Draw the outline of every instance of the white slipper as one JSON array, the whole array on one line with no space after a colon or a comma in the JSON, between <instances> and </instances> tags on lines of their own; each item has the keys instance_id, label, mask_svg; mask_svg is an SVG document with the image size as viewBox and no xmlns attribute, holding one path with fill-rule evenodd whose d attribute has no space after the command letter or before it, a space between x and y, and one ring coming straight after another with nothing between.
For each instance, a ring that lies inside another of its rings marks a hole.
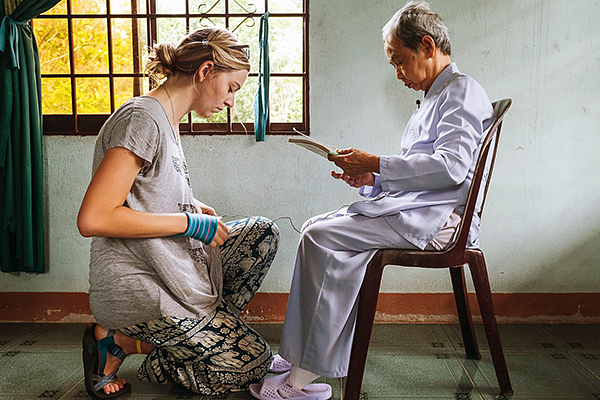
<instances>
[{"instance_id":1,"label":"white slipper","mask_svg":"<svg viewBox=\"0 0 600 400\"><path fill-rule=\"evenodd\" d=\"M277 354L274 357L269 369L269 372L274 373L280 373L290 371L292 367L292 364Z\"/></svg>"},{"instance_id":2,"label":"white slipper","mask_svg":"<svg viewBox=\"0 0 600 400\"><path fill-rule=\"evenodd\" d=\"M252 396L260 400L326 400L332 397L332 390L330 385L326 384L310 384L299 390L291 386L288 382L289 372L272 377L265 378L261 384L250 384L249 389Z\"/></svg>"}]
</instances>

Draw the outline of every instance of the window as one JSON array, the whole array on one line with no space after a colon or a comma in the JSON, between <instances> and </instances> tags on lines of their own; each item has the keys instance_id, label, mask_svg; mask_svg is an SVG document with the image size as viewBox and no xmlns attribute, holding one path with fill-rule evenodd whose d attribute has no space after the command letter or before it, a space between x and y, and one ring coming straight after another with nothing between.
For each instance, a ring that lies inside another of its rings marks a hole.
<instances>
[{"instance_id":1,"label":"window","mask_svg":"<svg viewBox=\"0 0 600 400\"><path fill-rule=\"evenodd\" d=\"M140 95L149 90L149 82L143 75L149 43L167 41L178 42L187 32L205 26L222 26L234 31L242 43L250 44L252 69L244 87L237 93L234 110L226 109L208 119L201 118L192 112L183 118L180 125L181 134L252 134L254 117L253 102L258 83L259 48L258 43L260 16L269 10L269 36L271 72L268 134L292 134L292 127L305 132L308 126L308 0L62 0L58 5L32 22L39 48L42 83L42 105L45 134L64 134L95 135L111 113L131 97Z\"/></svg>"}]
</instances>

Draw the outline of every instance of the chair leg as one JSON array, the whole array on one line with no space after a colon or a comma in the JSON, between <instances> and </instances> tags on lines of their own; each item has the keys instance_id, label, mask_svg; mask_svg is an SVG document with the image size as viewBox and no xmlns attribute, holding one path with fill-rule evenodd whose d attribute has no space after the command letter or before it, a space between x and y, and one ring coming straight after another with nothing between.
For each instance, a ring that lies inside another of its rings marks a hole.
<instances>
[{"instance_id":1,"label":"chair leg","mask_svg":"<svg viewBox=\"0 0 600 400\"><path fill-rule=\"evenodd\" d=\"M489 281L484 257L482 252L473 250L466 252L472 276L488 341L494 366L502 395L508 396L513 394L513 392L503 351L494 309Z\"/></svg>"},{"instance_id":2,"label":"chair leg","mask_svg":"<svg viewBox=\"0 0 600 400\"><path fill-rule=\"evenodd\" d=\"M382 265L382 250L377 252L368 265L359 296L357 318L353 340L349 365L348 375L346 380L344 400L359 400L367 355L375 315L378 297L384 265Z\"/></svg>"},{"instance_id":3,"label":"chair leg","mask_svg":"<svg viewBox=\"0 0 600 400\"><path fill-rule=\"evenodd\" d=\"M450 268L450 269L455 299L461 328L463 340L465 347L467 358L480 360L481 358L476 339L468 298L464 275L464 270L463 265L459 267Z\"/></svg>"}]
</instances>

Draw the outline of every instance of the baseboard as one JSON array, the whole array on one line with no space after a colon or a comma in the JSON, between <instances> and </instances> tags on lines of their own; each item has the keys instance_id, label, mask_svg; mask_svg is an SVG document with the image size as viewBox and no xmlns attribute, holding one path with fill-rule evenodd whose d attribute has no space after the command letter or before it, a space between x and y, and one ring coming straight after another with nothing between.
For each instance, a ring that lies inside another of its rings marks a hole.
<instances>
[{"instance_id":1,"label":"baseboard","mask_svg":"<svg viewBox=\"0 0 600 400\"><path fill-rule=\"evenodd\" d=\"M533 323L552 323L591 324L600 323L600 293L516 293L510 294L496 293L493 297L498 322L502 324ZM89 308L87 293L47 292L1 292L0 297L0 322L94 322ZM381 293L379 299L376 323L458 323L453 293L431 293L417 294L395 293ZM246 321L264 323L283 323L288 297L288 293L258 293L241 315ZM468 294L475 322L481 322L475 294Z\"/></svg>"}]
</instances>

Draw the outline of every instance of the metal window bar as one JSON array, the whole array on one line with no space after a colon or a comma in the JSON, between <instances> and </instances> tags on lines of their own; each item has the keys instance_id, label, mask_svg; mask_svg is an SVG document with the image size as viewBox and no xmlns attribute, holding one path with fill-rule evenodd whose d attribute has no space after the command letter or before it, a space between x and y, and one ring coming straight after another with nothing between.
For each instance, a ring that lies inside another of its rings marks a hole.
<instances>
[{"instance_id":1,"label":"metal window bar","mask_svg":"<svg viewBox=\"0 0 600 400\"><path fill-rule=\"evenodd\" d=\"M114 76L113 50L112 41L112 19L110 5L110 0L106 0L107 18L107 39L108 53L109 71L109 75ZM114 84L114 79L109 78L109 86L110 106L111 114L115 109L115 103L114 99L115 95Z\"/></svg>"},{"instance_id":2,"label":"metal window bar","mask_svg":"<svg viewBox=\"0 0 600 400\"><path fill-rule=\"evenodd\" d=\"M73 132L77 132L77 114L77 105L76 90L75 79L72 74L74 73L75 69L74 55L73 48L74 50L73 27L72 18L68 18L68 29L69 51L69 65L71 89L72 110L73 114L72 120ZM72 0L67 0L67 15L70 15L72 11Z\"/></svg>"},{"instance_id":3,"label":"metal window bar","mask_svg":"<svg viewBox=\"0 0 600 400\"><path fill-rule=\"evenodd\" d=\"M86 135L96 135L99 129L109 115L78 114L77 106L76 78L109 78L110 92L110 108L113 113L115 109L115 78L133 78L133 96L141 95L144 76L141 69L142 50L139 39L139 19L145 19L147 26L147 42L150 47L157 38L157 19L173 17L185 17L187 32L190 28L190 19L206 17L223 18L227 28L230 28L230 18L243 18L236 28L243 24L248 18L259 18L262 14L254 12L248 13L230 13L229 8L232 1L241 6L237 0L218 0L214 5L221 1L225 3L225 13L210 13L191 12L189 0L185 0L185 14L163 14L157 15L156 0L131 0L131 13L111 14L110 0L106 0L106 14L73 14L71 0L67 0L67 15L54 14L38 16L39 19L66 19L68 28L69 54L69 62L70 74L56 74L48 73L42 74L42 78L70 78L72 115L44 115L44 135L62 135L66 133L64 127L70 125L73 134ZM73 22L75 18L102 19L107 20L109 68L109 73L84 74L75 73L73 27ZM270 13L271 18L303 18L303 45L302 72L298 73L272 72L271 77L302 77L303 122L271 122L269 117L267 135L293 135L292 127L309 134L309 77L308 73L309 57L308 28L308 0L303 0L303 13ZM112 20L117 18L127 18L132 20L132 41L133 73L115 73L113 58ZM188 113L188 122L180 124L181 134L253 134L253 123L245 124L245 131L240 123L233 123L231 111L228 107L226 126L221 123L193 123L192 113ZM139 13L138 1L146 1L145 13ZM269 11L269 0L264 0L265 11ZM248 77L257 77L259 73L251 72Z\"/></svg>"},{"instance_id":4,"label":"metal window bar","mask_svg":"<svg viewBox=\"0 0 600 400\"><path fill-rule=\"evenodd\" d=\"M139 41L140 40L139 33L139 20L132 18L132 46L133 68L134 73L141 73L141 64L140 59L142 54L140 50ZM133 92L134 97L140 96L142 93L142 78L133 78ZM138 14L138 0L131 0L131 4L132 14Z\"/></svg>"}]
</instances>

